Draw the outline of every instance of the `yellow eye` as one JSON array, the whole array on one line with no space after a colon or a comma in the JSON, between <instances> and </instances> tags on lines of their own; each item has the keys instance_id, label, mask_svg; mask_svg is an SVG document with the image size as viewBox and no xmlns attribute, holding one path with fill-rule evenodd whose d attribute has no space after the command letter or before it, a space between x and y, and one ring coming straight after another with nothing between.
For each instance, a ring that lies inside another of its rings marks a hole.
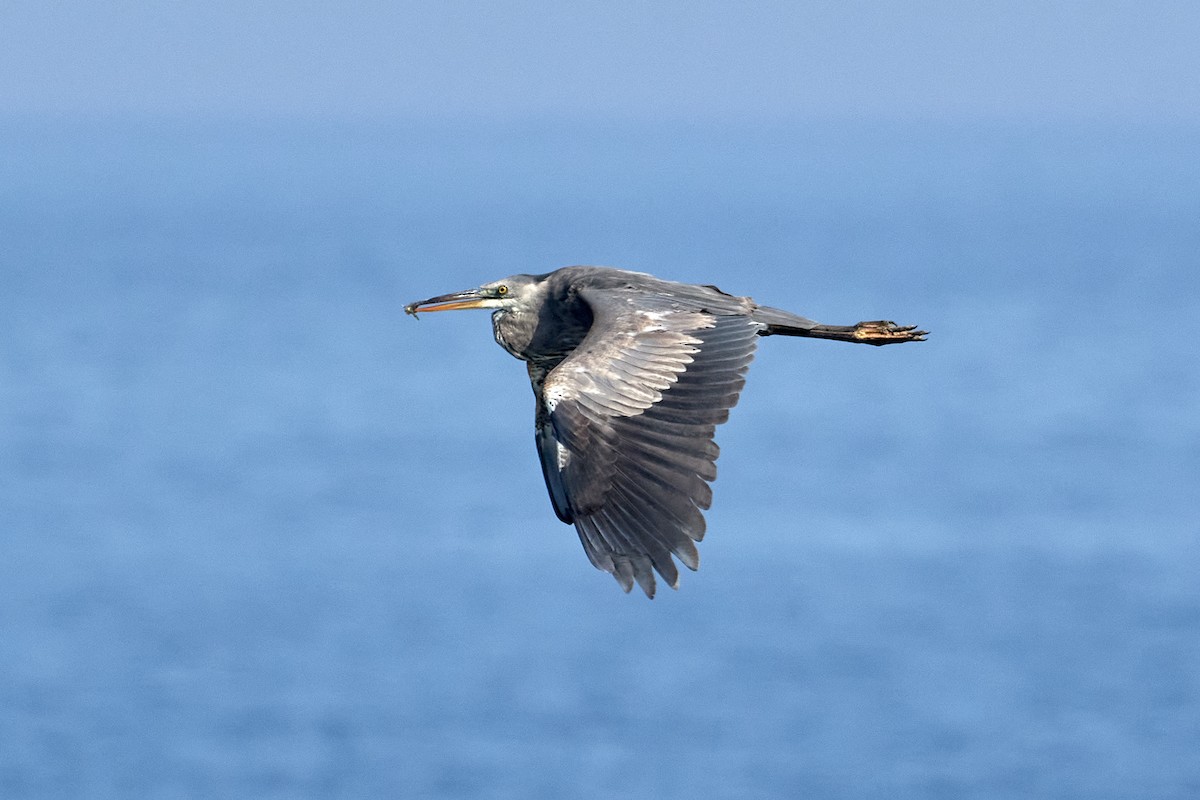
<instances>
[{"instance_id":1,"label":"yellow eye","mask_svg":"<svg viewBox=\"0 0 1200 800\"><path fill-rule=\"evenodd\" d=\"M496 288L496 292L498 296L503 296L507 294L509 290L508 285L501 285Z\"/></svg>"}]
</instances>

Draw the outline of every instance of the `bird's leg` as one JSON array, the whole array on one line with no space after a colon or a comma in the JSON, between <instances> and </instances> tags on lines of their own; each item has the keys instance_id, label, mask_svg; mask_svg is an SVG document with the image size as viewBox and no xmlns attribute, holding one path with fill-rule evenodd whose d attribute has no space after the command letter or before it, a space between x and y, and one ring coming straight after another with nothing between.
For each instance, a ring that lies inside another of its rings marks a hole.
<instances>
[{"instance_id":1,"label":"bird's leg","mask_svg":"<svg viewBox=\"0 0 1200 800\"><path fill-rule=\"evenodd\" d=\"M917 330L915 325L901 326L891 321L878 320L860 322L852 326L839 326L818 324L803 334L811 337L869 344L878 346L911 341L924 341L927 331Z\"/></svg>"}]
</instances>

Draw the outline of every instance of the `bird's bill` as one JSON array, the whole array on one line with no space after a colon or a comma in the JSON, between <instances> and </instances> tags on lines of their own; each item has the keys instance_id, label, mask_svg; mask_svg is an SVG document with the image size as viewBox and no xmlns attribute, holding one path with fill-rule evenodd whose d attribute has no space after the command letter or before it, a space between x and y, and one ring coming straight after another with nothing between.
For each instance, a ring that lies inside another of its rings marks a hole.
<instances>
[{"instance_id":1,"label":"bird's bill","mask_svg":"<svg viewBox=\"0 0 1200 800\"><path fill-rule=\"evenodd\" d=\"M439 296L406 305L404 309L406 313L414 316L419 312L429 312L481 308L485 307L483 303L486 298L478 288Z\"/></svg>"}]
</instances>

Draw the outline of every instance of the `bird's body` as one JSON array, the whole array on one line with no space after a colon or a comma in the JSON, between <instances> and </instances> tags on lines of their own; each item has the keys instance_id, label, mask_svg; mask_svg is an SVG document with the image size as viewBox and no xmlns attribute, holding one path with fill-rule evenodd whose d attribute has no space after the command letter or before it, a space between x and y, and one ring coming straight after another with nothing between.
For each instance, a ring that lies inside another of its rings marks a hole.
<instances>
[{"instance_id":1,"label":"bird's body","mask_svg":"<svg viewBox=\"0 0 1200 800\"><path fill-rule=\"evenodd\" d=\"M526 363L536 399L536 440L545 480L557 516L574 525L593 565L612 574L627 592L636 581L651 598L655 590L655 571L676 588L679 574L671 555L693 570L699 566L696 546L706 530L702 511L710 506L717 454L714 433L736 403L759 336L778 334L880 344L922 340L925 332L883 321L832 327L720 291L715 287L665 281L646 274L602 267L568 267L543 275L518 275L471 290L410 304L407 313L464 308L492 308L495 340L511 354Z\"/></svg>"}]
</instances>

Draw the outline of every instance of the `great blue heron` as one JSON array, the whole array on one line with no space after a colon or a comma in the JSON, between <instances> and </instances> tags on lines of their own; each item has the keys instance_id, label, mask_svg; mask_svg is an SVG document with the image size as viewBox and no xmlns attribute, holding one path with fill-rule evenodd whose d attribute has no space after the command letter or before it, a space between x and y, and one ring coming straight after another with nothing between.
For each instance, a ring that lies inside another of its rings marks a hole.
<instances>
[{"instance_id":1,"label":"great blue heron","mask_svg":"<svg viewBox=\"0 0 1200 800\"><path fill-rule=\"evenodd\" d=\"M675 589L680 575L671 555L692 570L699 568L696 544L706 532L702 510L710 507L718 448L714 441L715 426L726 421L739 396L759 336L787 335L880 345L923 340L927 332L888 321L861 322L851 326L826 325L723 292L716 287L664 281L648 274L603 267L575 266L540 275L516 275L475 288L408 304L406 313L491 308L495 340L512 355L526 363L536 400L536 442L546 485L558 519L574 525L592 565L613 575L627 593L635 581L650 598L656 593L654 570Z\"/></svg>"}]
</instances>

